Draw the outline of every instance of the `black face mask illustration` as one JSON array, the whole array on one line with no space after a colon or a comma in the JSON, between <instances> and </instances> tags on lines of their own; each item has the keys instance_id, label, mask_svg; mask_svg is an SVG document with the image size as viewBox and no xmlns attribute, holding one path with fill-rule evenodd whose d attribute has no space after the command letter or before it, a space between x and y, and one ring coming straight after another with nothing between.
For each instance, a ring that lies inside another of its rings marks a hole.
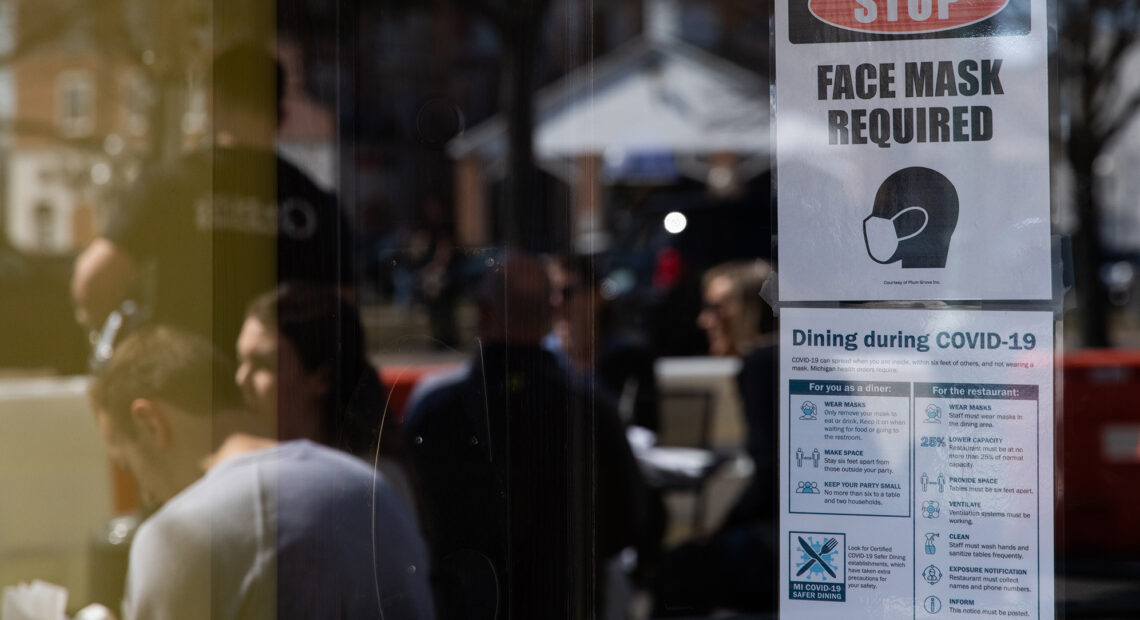
<instances>
[{"instance_id":1,"label":"black face mask illustration","mask_svg":"<svg viewBox=\"0 0 1140 620\"><path fill-rule=\"evenodd\" d=\"M952 183L941 173L925 167L910 167L895 172L882 183L877 192L872 212L863 222L865 242L869 256L878 263L885 264L901 261L902 268L944 268L951 238L957 224L959 205L957 193Z\"/></svg>"}]
</instances>

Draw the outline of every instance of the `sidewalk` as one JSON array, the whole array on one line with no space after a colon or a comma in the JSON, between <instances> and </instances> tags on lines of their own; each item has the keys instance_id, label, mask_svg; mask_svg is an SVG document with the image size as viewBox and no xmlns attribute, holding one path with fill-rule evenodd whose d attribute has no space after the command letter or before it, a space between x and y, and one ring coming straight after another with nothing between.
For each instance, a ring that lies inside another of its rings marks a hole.
<instances>
[{"instance_id":1,"label":"sidewalk","mask_svg":"<svg viewBox=\"0 0 1140 620\"><path fill-rule=\"evenodd\" d=\"M455 350L442 350L436 347L436 342L431 335L426 308L415 306L406 312L388 303L376 304L360 307L360 313L366 334L367 348L373 361L381 366L390 365L433 365L462 361L473 347L476 318L476 312L473 306L465 302L456 307L456 321L461 345Z\"/></svg>"}]
</instances>

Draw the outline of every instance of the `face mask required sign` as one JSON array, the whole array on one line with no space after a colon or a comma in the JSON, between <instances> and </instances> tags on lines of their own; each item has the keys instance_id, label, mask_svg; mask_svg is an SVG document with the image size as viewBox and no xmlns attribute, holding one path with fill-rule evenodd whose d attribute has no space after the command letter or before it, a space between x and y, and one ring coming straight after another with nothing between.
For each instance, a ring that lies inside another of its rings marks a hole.
<instances>
[{"instance_id":1,"label":"face mask required sign","mask_svg":"<svg viewBox=\"0 0 1140 620\"><path fill-rule=\"evenodd\" d=\"M823 309L785 308L781 317L780 507L780 618L912 619L927 620L988 617L1054 618L1053 428L1053 324L1050 312Z\"/></svg>"},{"instance_id":2,"label":"face mask required sign","mask_svg":"<svg viewBox=\"0 0 1140 620\"><path fill-rule=\"evenodd\" d=\"M1051 298L1049 136L1046 5L1043 0L778 0L776 4L775 134L781 300L788 301L899 300L1043 300Z\"/></svg>"}]
</instances>

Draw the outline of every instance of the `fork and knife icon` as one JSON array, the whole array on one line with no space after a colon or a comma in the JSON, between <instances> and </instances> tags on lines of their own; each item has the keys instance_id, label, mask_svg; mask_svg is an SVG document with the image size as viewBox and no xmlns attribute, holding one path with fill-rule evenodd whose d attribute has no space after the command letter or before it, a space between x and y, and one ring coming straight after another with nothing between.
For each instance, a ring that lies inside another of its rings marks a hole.
<instances>
[{"instance_id":1,"label":"fork and knife icon","mask_svg":"<svg viewBox=\"0 0 1140 620\"><path fill-rule=\"evenodd\" d=\"M795 575L800 576L809 570L812 566L818 562L821 567L833 578L838 577L832 569L824 560L822 556L831 552L838 544L838 540L832 537L825 540L823 545L818 553L807 543L803 537L797 537L801 547L808 556L809 560Z\"/></svg>"}]
</instances>

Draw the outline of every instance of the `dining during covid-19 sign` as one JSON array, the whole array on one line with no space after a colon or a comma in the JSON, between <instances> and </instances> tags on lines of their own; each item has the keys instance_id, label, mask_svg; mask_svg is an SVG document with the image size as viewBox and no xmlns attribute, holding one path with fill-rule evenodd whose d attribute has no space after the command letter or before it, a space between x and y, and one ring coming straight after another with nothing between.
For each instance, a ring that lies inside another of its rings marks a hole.
<instances>
[{"instance_id":1,"label":"dining during covid-19 sign","mask_svg":"<svg viewBox=\"0 0 1140 620\"><path fill-rule=\"evenodd\" d=\"M1043 300L1051 297L1050 259L1049 98L1045 2L1038 0L782 0L776 3L774 124L779 243L780 296L783 301L940 300Z\"/></svg>"},{"instance_id":2,"label":"dining during covid-19 sign","mask_svg":"<svg viewBox=\"0 0 1140 620\"><path fill-rule=\"evenodd\" d=\"M779 478L781 517L779 568L780 617L799 620L954 620L1003 617L1048 620L1054 617L1054 500L1053 327L1051 311L913 310L788 308L781 313L780 400L773 413L779 417Z\"/></svg>"}]
</instances>

